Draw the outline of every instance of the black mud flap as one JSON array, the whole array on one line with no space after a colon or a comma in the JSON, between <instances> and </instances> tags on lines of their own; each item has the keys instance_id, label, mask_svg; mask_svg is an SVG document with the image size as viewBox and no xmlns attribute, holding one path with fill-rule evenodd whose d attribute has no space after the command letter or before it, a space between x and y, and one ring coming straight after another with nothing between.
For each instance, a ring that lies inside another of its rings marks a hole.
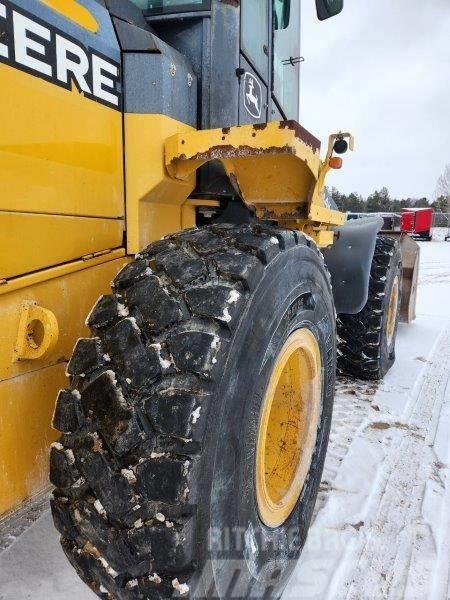
<instances>
[{"instance_id":1,"label":"black mud flap","mask_svg":"<svg viewBox=\"0 0 450 600\"><path fill-rule=\"evenodd\" d=\"M333 246L323 251L326 264L331 276L335 306L337 314L355 314L361 311L367 302L368 296L369 279L372 261L374 254L377 233L382 229L383 221L382 217L367 217L359 219L351 220L335 230L337 234L337 238Z\"/></svg>"}]
</instances>

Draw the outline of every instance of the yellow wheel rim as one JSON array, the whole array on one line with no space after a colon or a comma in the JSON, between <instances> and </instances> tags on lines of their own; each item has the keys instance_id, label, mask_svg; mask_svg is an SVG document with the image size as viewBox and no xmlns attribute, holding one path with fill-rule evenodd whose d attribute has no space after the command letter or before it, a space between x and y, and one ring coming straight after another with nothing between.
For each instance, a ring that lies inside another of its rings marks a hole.
<instances>
[{"instance_id":1,"label":"yellow wheel rim","mask_svg":"<svg viewBox=\"0 0 450 600\"><path fill-rule=\"evenodd\" d=\"M255 481L258 508L260 517L264 524L272 528L280 527L291 514L301 494L306 477L309 471L316 440L321 411L322 371L320 350L315 336L308 329L304 328L296 331L288 338L280 353L274 366L262 406L257 444Z\"/></svg>"},{"instance_id":2,"label":"yellow wheel rim","mask_svg":"<svg viewBox=\"0 0 450 600\"><path fill-rule=\"evenodd\" d=\"M397 274L394 280L393 285L391 291L389 302L387 324L386 332L388 348L392 343L394 335L397 318L398 309L399 293L399 279Z\"/></svg>"}]
</instances>

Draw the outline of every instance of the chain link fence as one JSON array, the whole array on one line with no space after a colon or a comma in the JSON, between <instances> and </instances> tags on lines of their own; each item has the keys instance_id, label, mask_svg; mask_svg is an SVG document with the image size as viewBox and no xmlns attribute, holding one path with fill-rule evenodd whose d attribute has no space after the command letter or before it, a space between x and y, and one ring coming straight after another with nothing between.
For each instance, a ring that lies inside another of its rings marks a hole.
<instances>
[{"instance_id":1,"label":"chain link fence","mask_svg":"<svg viewBox=\"0 0 450 600\"><path fill-rule=\"evenodd\" d=\"M443 213L435 212L434 215L433 226L436 227L444 227L449 228L450 226L450 213Z\"/></svg>"}]
</instances>

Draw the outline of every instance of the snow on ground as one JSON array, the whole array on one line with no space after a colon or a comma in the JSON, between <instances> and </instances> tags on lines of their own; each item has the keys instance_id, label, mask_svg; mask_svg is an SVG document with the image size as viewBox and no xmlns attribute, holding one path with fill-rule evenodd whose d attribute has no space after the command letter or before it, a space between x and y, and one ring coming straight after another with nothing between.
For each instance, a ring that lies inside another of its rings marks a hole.
<instances>
[{"instance_id":1,"label":"snow on ground","mask_svg":"<svg viewBox=\"0 0 450 600\"><path fill-rule=\"evenodd\" d=\"M421 243L421 265L417 317L413 325L400 325L395 366L379 386L342 380L338 384L330 444L314 521L302 556L282 599L358 600L367 599L445 600L449 598L450 538L450 292L450 242Z\"/></svg>"},{"instance_id":2,"label":"snow on ground","mask_svg":"<svg viewBox=\"0 0 450 600\"><path fill-rule=\"evenodd\" d=\"M0 600L99 600L77 576L67 560L59 544L59 536L53 525L49 510L44 515L6 550L0 556Z\"/></svg>"},{"instance_id":3,"label":"snow on ground","mask_svg":"<svg viewBox=\"0 0 450 600\"><path fill-rule=\"evenodd\" d=\"M450 539L450 384L450 243L435 241L421 244L422 257L417 319L412 326L400 325L396 365L380 385L341 379L338 384L330 444L314 521L302 556L282 600L314 599L323 600L369 600L373 599L444 600L449 599ZM0 600L94 600L95 596L78 579L59 547L58 536L52 525L50 515L47 511L0 556Z\"/></svg>"}]
</instances>

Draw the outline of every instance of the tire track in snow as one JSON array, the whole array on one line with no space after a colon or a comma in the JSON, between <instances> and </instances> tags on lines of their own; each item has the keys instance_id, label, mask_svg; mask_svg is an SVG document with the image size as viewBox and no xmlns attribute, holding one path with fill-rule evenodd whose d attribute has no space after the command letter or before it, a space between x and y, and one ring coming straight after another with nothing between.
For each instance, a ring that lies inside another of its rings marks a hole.
<instances>
[{"instance_id":1,"label":"tire track in snow","mask_svg":"<svg viewBox=\"0 0 450 600\"><path fill-rule=\"evenodd\" d=\"M341 514L340 506L348 507L349 495L353 497L353 492L348 492L346 482L339 477L342 465L353 451L353 442L380 413L380 409L375 399L380 383L359 381L340 376L337 381L330 440L319 493L314 512L313 522L302 557L282 598L286 600L310 599L321 600L326 597L335 575L340 580L339 574L346 566L345 556L348 551L352 552L355 545L355 537L360 526L354 512L347 518ZM336 595L331 595L332 600L336 600Z\"/></svg>"},{"instance_id":2,"label":"tire track in snow","mask_svg":"<svg viewBox=\"0 0 450 600\"><path fill-rule=\"evenodd\" d=\"M314 511L314 518L327 502L329 492L332 488L341 464L348 452L350 445L362 423L372 415L372 410L380 410L376 407L372 407L371 401L379 388L379 382L369 382L357 381L340 375L337 380L332 423L328 449L320 488Z\"/></svg>"},{"instance_id":3,"label":"tire track in snow","mask_svg":"<svg viewBox=\"0 0 450 600\"><path fill-rule=\"evenodd\" d=\"M442 333L429 366L423 378L423 384L408 421L404 426L397 442L392 444L383 466L386 477L386 483L379 505L356 568L353 572L350 580L343 584L348 590L346 597L350 600L357 600L373 598L427 598L434 578L439 578L439 574L434 573L433 563L436 559L436 540L430 527L422 518L422 505L426 486L435 469L436 459L428 433L435 414L439 414L444 400L449 378L450 350L450 325ZM422 560L416 550L419 541L427 546L426 559Z\"/></svg>"}]
</instances>

